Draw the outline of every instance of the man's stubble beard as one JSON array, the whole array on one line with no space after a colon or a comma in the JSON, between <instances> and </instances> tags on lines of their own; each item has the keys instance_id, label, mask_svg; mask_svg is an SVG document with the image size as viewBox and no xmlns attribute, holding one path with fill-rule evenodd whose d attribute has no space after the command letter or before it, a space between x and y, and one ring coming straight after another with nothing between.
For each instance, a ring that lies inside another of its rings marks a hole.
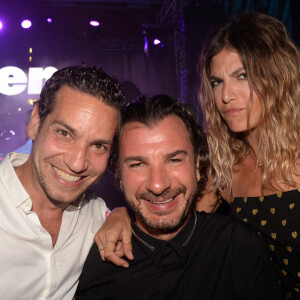
<instances>
[{"instance_id":1,"label":"man's stubble beard","mask_svg":"<svg viewBox=\"0 0 300 300\"><path fill-rule=\"evenodd\" d=\"M39 171L37 167L37 165L35 161L35 156L33 152L32 155L32 176L36 178L37 182L41 189L44 193L48 200L56 206L67 205L71 204L79 199L81 199L82 195L84 195L84 191L79 195L73 199L60 199L54 198L51 192L51 191L55 192L53 187L46 183L47 179L43 174L43 170Z\"/></svg>"},{"instance_id":2,"label":"man's stubble beard","mask_svg":"<svg viewBox=\"0 0 300 300\"><path fill-rule=\"evenodd\" d=\"M160 217L159 221L150 219L144 216L140 211L138 206L131 202L127 201L129 205L134 212L137 219L141 222L148 233L152 235L169 234L177 231L185 223L191 212L196 201L198 193L198 189L197 185L186 202L185 208L183 209L181 214L174 219L170 220L168 217L169 211L156 212ZM162 195L155 197L152 193L148 192L144 193L137 193L135 198L141 201L141 199L145 199L154 201L156 197L157 198L170 198L169 194L170 195L175 195L180 193L184 196L186 192L186 188L181 187L167 191Z\"/></svg>"}]
</instances>

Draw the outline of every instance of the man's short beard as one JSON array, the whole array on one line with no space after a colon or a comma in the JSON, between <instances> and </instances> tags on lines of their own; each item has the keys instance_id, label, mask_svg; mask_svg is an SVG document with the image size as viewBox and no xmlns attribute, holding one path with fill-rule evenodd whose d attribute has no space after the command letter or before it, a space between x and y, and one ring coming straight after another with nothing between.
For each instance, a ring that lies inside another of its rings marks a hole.
<instances>
[{"instance_id":1,"label":"man's short beard","mask_svg":"<svg viewBox=\"0 0 300 300\"><path fill-rule=\"evenodd\" d=\"M135 212L136 216L141 222L146 229L149 234L154 236L156 235L165 234L169 234L177 231L185 222L189 216L192 209L190 205L184 212L181 217L176 220L175 219L173 223L168 222L167 225L162 219L162 222L152 222L152 220L150 220L146 219L143 215L141 215L139 211Z\"/></svg>"},{"instance_id":2,"label":"man's short beard","mask_svg":"<svg viewBox=\"0 0 300 300\"><path fill-rule=\"evenodd\" d=\"M185 208L182 213L178 218L172 220L171 223L169 219L163 217L169 213L163 211L156 214L160 216L160 221L153 221L148 219L141 214L138 207L129 203L128 203L133 210L136 216L140 221L149 234L154 235L152 236L163 234L169 234L177 231L185 223L191 212L196 201L198 194L198 186L195 191L191 195L187 201ZM185 194L186 190L184 189L179 189L175 191L178 195L179 192ZM148 199L150 197L145 197L137 195L137 198L141 198ZM169 198L166 195L165 198ZM156 199L151 199L154 200Z\"/></svg>"}]
</instances>

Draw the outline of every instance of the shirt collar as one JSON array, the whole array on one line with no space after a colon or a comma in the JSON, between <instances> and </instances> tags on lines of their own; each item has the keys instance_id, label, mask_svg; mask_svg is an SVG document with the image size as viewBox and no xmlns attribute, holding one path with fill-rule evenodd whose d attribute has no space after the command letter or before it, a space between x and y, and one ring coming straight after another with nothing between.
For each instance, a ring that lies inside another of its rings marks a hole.
<instances>
[{"instance_id":1,"label":"shirt collar","mask_svg":"<svg viewBox=\"0 0 300 300\"><path fill-rule=\"evenodd\" d=\"M181 262L184 263L188 257L189 253L188 249L192 241L192 236L194 235L197 223L197 218L196 213L193 209L191 216L186 224L175 237L168 241L161 240L153 237L147 234L137 227L137 226L133 221L132 225L132 229L133 237L136 241L142 248L147 256L151 257L154 263L159 267L161 263L160 261L166 247L171 246L173 251L175 252Z\"/></svg>"},{"instance_id":2,"label":"shirt collar","mask_svg":"<svg viewBox=\"0 0 300 300\"><path fill-rule=\"evenodd\" d=\"M14 168L23 164L27 161L29 155L25 154L15 153L13 152L8 154L2 162L0 168L2 169L1 174L2 174L1 178L6 188L9 195L13 202L15 207L18 207L23 204L26 200L31 199L21 183L14 169Z\"/></svg>"}]
</instances>

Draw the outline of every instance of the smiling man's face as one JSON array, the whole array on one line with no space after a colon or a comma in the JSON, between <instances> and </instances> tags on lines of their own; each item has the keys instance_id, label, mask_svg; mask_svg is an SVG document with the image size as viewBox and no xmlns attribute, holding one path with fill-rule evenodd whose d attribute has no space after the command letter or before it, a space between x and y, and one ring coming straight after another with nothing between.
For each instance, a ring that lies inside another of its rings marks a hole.
<instances>
[{"instance_id":1,"label":"smiling man's face","mask_svg":"<svg viewBox=\"0 0 300 300\"><path fill-rule=\"evenodd\" d=\"M46 118L41 127L39 127L40 122L36 106L34 107L32 119L30 125L30 137L34 140L33 149L31 156L33 171L32 181L36 192L37 190L50 200L58 205L67 205L74 201L92 184L105 172L110 151L118 120L118 110L110 106L93 96L71 88L67 86L63 86L56 94L55 99L56 103L53 110Z\"/></svg>"},{"instance_id":2,"label":"smiling man's face","mask_svg":"<svg viewBox=\"0 0 300 300\"><path fill-rule=\"evenodd\" d=\"M125 194L126 200L135 213L137 225L143 230L149 234L160 238L167 233L169 238L177 233L185 223L191 211L191 206L197 190L197 182L200 176L196 170L196 162L193 148L188 132L184 123L176 115L171 115L166 117L162 120L150 127L138 122L130 122L125 124L121 131L119 147L119 158L121 181L121 186Z\"/></svg>"}]
</instances>

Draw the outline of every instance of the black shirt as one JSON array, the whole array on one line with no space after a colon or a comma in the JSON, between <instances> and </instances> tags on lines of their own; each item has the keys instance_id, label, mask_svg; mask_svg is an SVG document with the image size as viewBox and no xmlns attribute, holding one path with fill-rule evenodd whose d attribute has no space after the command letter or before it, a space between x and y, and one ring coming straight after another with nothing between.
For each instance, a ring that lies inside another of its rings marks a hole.
<instances>
[{"instance_id":1,"label":"black shirt","mask_svg":"<svg viewBox=\"0 0 300 300\"><path fill-rule=\"evenodd\" d=\"M132 223L134 236L132 240L134 259L128 269L100 261L98 247L94 244L85 263L76 294L76 299L199 299L203 300L245 299L250 300L268 299L272 300L283 299L271 265L263 244L253 231L245 225L226 216L202 213L193 213L185 227L172 239L168 241L163 241L149 236Z\"/></svg>"}]
</instances>

